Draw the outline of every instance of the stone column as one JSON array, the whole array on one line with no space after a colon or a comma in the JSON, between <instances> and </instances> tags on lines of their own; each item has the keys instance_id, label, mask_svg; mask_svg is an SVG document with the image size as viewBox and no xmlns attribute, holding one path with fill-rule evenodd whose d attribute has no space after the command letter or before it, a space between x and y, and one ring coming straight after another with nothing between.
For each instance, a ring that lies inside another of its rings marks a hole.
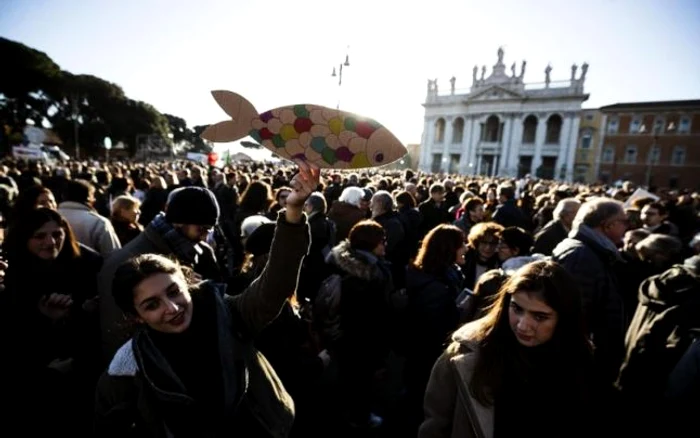
<instances>
[{"instance_id":1,"label":"stone column","mask_svg":"<svg viewBox=\"0 0 700 438\"><path fill-rule=\"evenodd\" d=\"M542 162L542 150L546 137L546 119L548 115L547 113L538 113L538 123L535 141L535 150L532 162L531 175L536 175L537 168L541 166Z\"/></svg>"},{"instance_id":2,"label":"stone column","mask_svg":"<svg viewBox=\"0 0 700 438\"><path fill-rule=\"evenodd\" d=\"M449 169L450 144L452 140L453 134L453 125L454 117L444 117L445 121L445 129L443 145L442 151L443 159L441 165L441 170L446 173Z\"/></svg>"},{"instance_id":3,"label":"stone column","mask_svg":"<svg viewBox=\"0 0 700 438\"><path fill-rule=\"evenodd\" d=\"M568 141L569 148L567 156L567 161L566 182L572 182L575 174L574 162L575 163L576 148L578 141L578 135L580 123L580 113L573 112L569 114L571 120Z\"/></svg>"},{"instance_id":4,"label":"stone column","mask_svg":"<svg viewBox=\"0 0 700 438\"><path fill-rule=\"evenodd\" d=\"M468 115L463 115L464 122L464 130L462 139L462 143L460 149L461 157L460 155L459 173L463 175L468 173L468 167L470 150L470 146L472 127L472 117Z\"/></svg>"},{"instance_id":5,"label":"stone column","mask_svg":"<svg viewBox=\"0 0 700 438\"><path fill-rule=\"evenodd\" d=\"M504 125L500 150L500 157L498 161L498 167L495 173L499 176L508 176L508 172L507 168L508 164L508 156L512 147L512 135L514 119L512 113L504 113Z\"/></svg>"},{"instance_id":6,"label":"stone column","mask_svg":"<svg viewBox=\"0 0 700 438\"><path fill-rule=\"evenodd\" d=\"M473 163L472 171L475 175L479 175L480 165L480 161L477 157L477 151L479 143L479 139L481 134L480 132L479 117L473 114L471 123L472 127L472 130L470 138L470 154L469 163Z\"/></svg>"},{"instance_id":7,"label":"stone column","mask_svg":"<svg viewBox=\"0 0 700 438\"><path fill-rule=\"evenodd\" d=\"M512 169L514 173L510 176L517 176L519 161L519 157L522 146L523 121L524 119L522 113L515 115L513 121L513 127L511 141L511 146L507 165L509 169Z\"/></svg>"},{"instance_id":8,"label":"stone column","mask_svg":"<svg viewBox=\"0 0 700 438\"><path fill-rule=\"evenodd\" d=\"M569 140L571 125L571 120L570 113L564 113L562 118L563 120L559 137L559 153L556 160L555 178L558 179L562 178L561 172L562 166L566 165L568 160Z\"/></svg>"}]
</instances>

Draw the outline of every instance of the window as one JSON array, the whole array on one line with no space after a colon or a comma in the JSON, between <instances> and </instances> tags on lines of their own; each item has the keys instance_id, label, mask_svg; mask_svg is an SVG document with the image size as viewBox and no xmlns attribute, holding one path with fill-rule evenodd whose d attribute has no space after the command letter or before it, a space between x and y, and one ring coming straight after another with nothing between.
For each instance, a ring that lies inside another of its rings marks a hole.
<instances>
[{"instance_id":1,"label":"window","mask_svg":"<svg viewBox=\"0 0 700 438\"><path fill-rule=\"evenodd\" d=\"M657 146L655 146L650 149L649 154L649 159L648 159L650 164L659 164L660 162L660 148Z\"/></svg>"},{"instance_id":2,"label":"window","mask_svg":"<svg viewBox=\"0 0 700 438\"><path fill-rule=\"evenodd\" d=\"M461 144L463 140L464 122L464 118L458 117L453 123L453 127L452 144Z\"/></svg>"},{"instance_id":3,"label":"window","mask_svg":"<svg viewBox=\"0 0 700 438\"><path fill-rule=\"evenodd\" d=\"M546 137L545 144L559 144L562 124L562 118L558 114L554 114L547 119L546 132Z\"/></svg>"},{"instance_id":4,"label":"window","mask_svg":"<svg viewBox=\"0 0 700 438\"><path fill-rule=\"evenodd\" d=\"M450 157L448 173L453 174L454 174L458 173L459 163L461 158L460 154L451 154Z\"/></svg>"},{"instance_id":5,"label":"window","mask_svg":"<svg viewBox=\"0 0 700 438\"><path fill-rule=\"evenodd\" d=\"M641 118L639 117L635 117L630 121L629 132L631 134L636 134L640 133L641 124Z\"/></svg>"},{"instance_id":6,"label":"window","mask_svg":"<svg viewBox=\"0 0 700 438\"><path fill-rule=\"evenodd\" d=\"M441 143L444 141L445 125L445 120L441 118L436 121L435 126L435 143Z\"/></svg>"},{"instance_id":7,"label":"window","mask_svg":"<svg viewBox=\"0 0 700 438\"><path fill-rule=\"evenodd\" d=\"M614 147L610 146L608 146L603 150L602 161L604 163L613 163L614 161L615 152L614 151Z\"/></svg>"},{"instance_id":8,"label":"window","mask_svg":"<svg viewBox=\"0 0 700 438\"><path fill-rule=\"evenodd\" d=\"M611 118L607 123L607 133L610 134L617 134L619 125L619 120L615 117L616 118Z\"/></svg>"},{"instance_id":9,"label":"window","mask_svg":"<svg viewBox=\"0 0 700 438\"><path fill-rule=\"evenodd\" d=\"M485 124L483 122L481 125L482 129L482 133L481 140L485 142L499 142L500 140L501 129L503 124L499 122L498 116L492 115L488 117L488 118Z\"/></svg>"},{"instance_id":10,"label":"window","mask_svg":"<svg viewBox=\"0 0 700 438\"><path fill-rule=\"evenodd\" d=\"M592 121L594 119L594 115L589 113L590 114L586 114L585 119L587 121Z\"/></svg>"},{"instance_id":11,"label":"window","mask_svg":"<svg viewBox=\"0 0 700 438\"><path fill-rule=\"evenodd\" d=\"M625 150L625 154L624 161L625 164L635 164L637 160L637 146L633 145L628 145Z\"/></svg>"},{"instance_id":12,"label":"window","mask_svg":"<svg viewBox=\"0 0 700 438\"><path fill-rule=\"evenodd\" d=\"M434 173L439 173L441 168L442 160L442 154L440 153L436 153L434 154L433 155L433 159L431 165L431 172Z\"/></svg>"},{"instance_id":13,"label":"window","mask_svg":"<svg viewBox=\"0 0 700 438\"><path fill-rule=\"evenodd\" d=\"M590 132L585 132L581 139L581 143L580 148L583 149L590 149L592 138L592 136Z\"/></svg>"},{"instance_id":14,"label":"window","mask_svg":"<svg viewBox=\"0 0 700 438\"><path fill-rule=\"evenodd\" d=\"M656 134L660 134L664 132L664 125L665 121L662 117L657 117L654 121L653 129L653 133Z\"/></svg>"},{"instance_id":15,"label":"window","mask_svg":"<svg viewBox=\"0 0 700 438\"><path fill-rule=\"evenodd\" d=\"M531 144L535 143L538 121L537 117L533 115L528 115L525 119L523 123L523 127L522 144Z\"/></svg>"},{"instance_id":16,"label":"window","mask_svg":"<svg viewBox=\"0 0 700 438\"><path fill-rule=\"evenodd\" d=\"M683 146L675 146L672 153L671 161L671 165L677 166L681 166L685 164L686 156L686 148Z\"/></svg>"},{"instance_id":17,"label":"window","mask_svg":"<svg viewBox=\"0 0 700 438\"><path fill-rule=\"evenodd\" d=\"M686 116L684 116L680 118L680 119L677 132L680 134L689 133L690 131L690 117Z\"/></svg>"}]
</instances>

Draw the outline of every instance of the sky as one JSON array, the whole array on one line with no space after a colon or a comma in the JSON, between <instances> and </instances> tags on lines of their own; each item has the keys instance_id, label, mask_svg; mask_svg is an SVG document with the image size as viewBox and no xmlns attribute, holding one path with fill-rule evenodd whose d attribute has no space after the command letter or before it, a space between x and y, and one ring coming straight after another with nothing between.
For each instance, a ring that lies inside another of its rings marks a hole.
<instances>
[{"instance_id":1,"label":"sky","mask_svg":"<svg viewBox=\"0 0 700 438\"><path fill-rule=\"evenodd\" d=\"M159 0L0 0L0 35L47 53L63 69L75 73L95 75L121 86L130 98L149 102L160 111L183 117L190 126L217 122L227 118L209 94L210 89L227 89L245 96L260 111L304 102L339 108L376 119L406 143L420 143L428 78L437 78L440 88L447 89L450 77L455 76L457 89L470 87L474 64L491 66L496 63L498 46L504 48L506 65L527 60L525 82L544 82L544 68L551 63L553 81L569 79L572 64L590 64L585 87L590 96L583 108L591 108L620 102L700 98L700 0L458 0L405 1L393 0L272 0L264 1L224 0L171 1ZM330 73L349 55L350 66L343 69L342 87Z\"/></svg>"}]
</instances>

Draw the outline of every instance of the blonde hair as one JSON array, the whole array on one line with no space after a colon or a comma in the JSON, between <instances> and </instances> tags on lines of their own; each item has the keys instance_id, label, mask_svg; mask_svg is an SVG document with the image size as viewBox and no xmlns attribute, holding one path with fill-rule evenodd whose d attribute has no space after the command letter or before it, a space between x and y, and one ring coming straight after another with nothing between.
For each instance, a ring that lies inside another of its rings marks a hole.
<instances>
[{"instance_id":1,"label":"blonde hair","mask_svg":"<svg viewBox=\"0 0 700 438\"><path fill-rule=\"evenodd\" d=\"M140 206L140 201L133 197L127 195L123 195L114 199L111 206L111 218L117 218L121 217L121 212L135 206Z\"/></svg>"}]
</instances>

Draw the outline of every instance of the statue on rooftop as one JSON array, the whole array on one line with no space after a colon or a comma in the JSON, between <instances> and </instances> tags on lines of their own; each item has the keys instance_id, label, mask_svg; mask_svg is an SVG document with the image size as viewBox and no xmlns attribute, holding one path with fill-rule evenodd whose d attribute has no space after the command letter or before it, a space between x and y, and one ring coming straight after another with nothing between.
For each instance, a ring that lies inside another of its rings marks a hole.
<instances>
[{"instance_id":1,"label":"statue on rooftop","mask_svg":"<svg viewBox=\"0 0 700 438\"><path fill-rule=\"evenodd\" d=\"M498 52L498 64L503 64L504 51L502 47L499 47Z\"/></svg>"},{"instance_id":2,"label":"statue on rooftop","mask_svg":"<svg viewBox=\"0 0 700 438\"><path fill-rule=\"evenodd\" d=\"M581 67L581 75L580 80L583 81L584 81L589 67L588 63L584 62L582 66Z\"/></svg>"},{"instance_id":3,"label":"statue on rooftop","mask_svg":"<svg viewBox=\"0 0 700 438\"><path fill-rule=\"evenodd\" d=\"M473 69L473 83L476 83L477 81L478 70L478 66L476 64Z\"/></svg>"},{"instance_id":4,"label":"statue on rooftop","mask_svg":"<svg viewBox=\"0 0 700 438\"><path fill-rule=\"evenodd\" d=\"M546 87L549 87L551 80L550 76L551 74L552 69L551 65L548 65L545 70L545 81Z\"/></svg>"},{"instance_id":5,"label":"statue on rooftop","mask_svg":"<svg viewBox=\"0 0 700 438\"><path fill-rule=\"evenodd\" d=\"M574 81L576 76L576 73L578 68L577 64L574 63L571 68L571 81Z\"/></svg>"},{"instance_id":6,"label":"statue on rooftop","mask_svg":"<svg viewBox=\"0 0 700 438\"><path fill-rule=\"evenodd\" d=\"M455 93L455 89L456 77L454 76L450 79L451 89L451 94L454 95Z\"/></svg>"},{"instance_id":7,"label":"statue on rooftop","mask_svg":"<svg viewBox=\"0 0 700 438\"><path fill-rule=\"evenodd\" d=\"M481 75L481 80L483 81L485 78L486 71L486 67L485 64L482 68Z\"/></svg>"}]
</instances>

